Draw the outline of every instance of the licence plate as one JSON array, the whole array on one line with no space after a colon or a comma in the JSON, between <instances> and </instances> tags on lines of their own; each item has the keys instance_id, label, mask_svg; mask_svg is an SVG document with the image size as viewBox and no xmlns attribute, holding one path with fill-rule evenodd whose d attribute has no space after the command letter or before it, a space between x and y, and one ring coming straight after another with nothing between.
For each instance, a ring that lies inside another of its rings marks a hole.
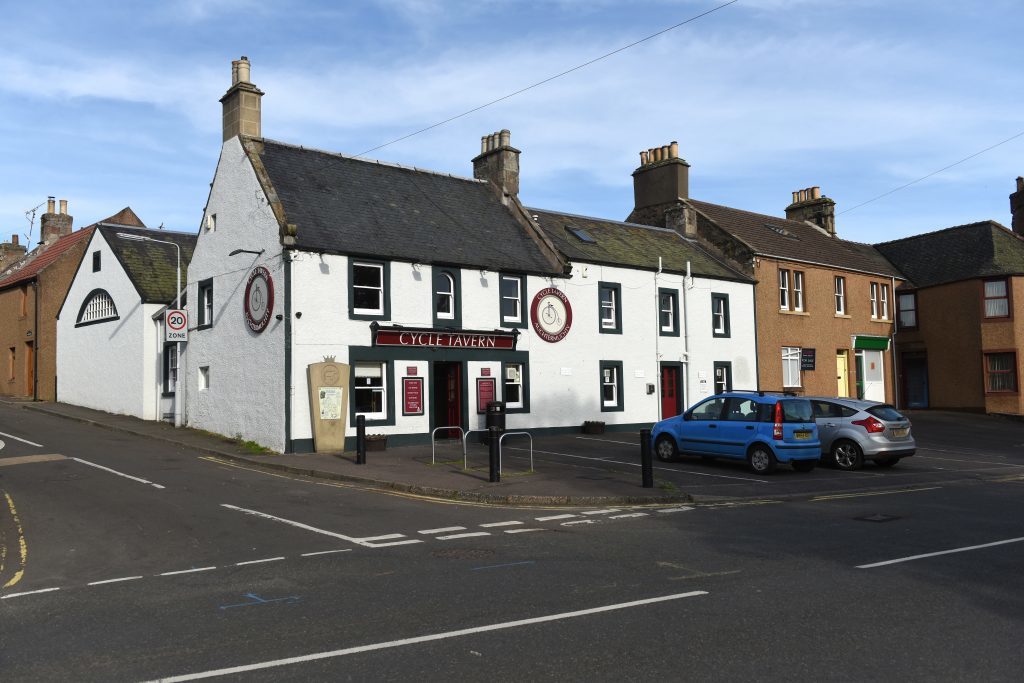
<instances>
[{"instance_id":1,"label":"licence plate","mask_svg":"<svg viewBox=\"0 0 1024 683\"><path fill-rule=\"evenodd\" d=\"M909 428L896 428L891 431L895 437L906 437L909 431Z\"/></svg>"},{"instance_id":2,"label":"licence plate","mask_svg":"<svg viewBox=\"0 0 1024 683\"><path fill-rule=\"evenodd\" d=\"M811 435L811 431L794 431L794 438L798 440L806 440L810 439Z\"/></svg>"}]
</instances>

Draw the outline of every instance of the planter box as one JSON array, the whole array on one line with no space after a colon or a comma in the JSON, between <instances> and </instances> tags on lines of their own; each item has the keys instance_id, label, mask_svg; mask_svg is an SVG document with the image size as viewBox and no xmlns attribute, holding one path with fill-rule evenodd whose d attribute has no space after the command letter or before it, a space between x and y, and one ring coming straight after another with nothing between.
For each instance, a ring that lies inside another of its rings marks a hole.
<instances>
[{"instance_id":1,"label":"planter box","mask_svg":"<svg viewBox=\"0 0 1024 683\"><path fill-rule=\"evenodd\" d=\"M601 434L605 433L605 423L601 421L584 421L582 428L582 432L585 434Z\"/></svg>"},{"instance_id":2,"label":"planter box","mask_svg":"<svg viewBox=\"0 0 1024 683\"><path fill-rule=\"evenodd\" d=\"M382 451L387 449L387 437L372 437L368 436L365 440L366 451Z\"/></svg>"}]
</instances>

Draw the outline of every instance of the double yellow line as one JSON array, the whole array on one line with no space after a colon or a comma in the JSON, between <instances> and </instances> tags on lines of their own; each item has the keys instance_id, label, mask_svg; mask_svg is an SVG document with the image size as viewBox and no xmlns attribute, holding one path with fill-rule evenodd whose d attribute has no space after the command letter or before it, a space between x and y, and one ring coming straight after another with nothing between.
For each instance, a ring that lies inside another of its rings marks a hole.
<instances>
[{"instance_id":1,"label":"double yellow line","mask_svg":"<svg viewBox=\"0 0 1024 683\"><path fill-rule=\"evenodd\" d=\"M27 560L27 546L22 526L13 501L9 493L3 492L18 536L19 553L19 567L12 578L3 585L3 588L10 588L19 582L23 576ZM7 554L7 544L0 544L0 578L2 578Z\"/></svg>"}]
</instances>

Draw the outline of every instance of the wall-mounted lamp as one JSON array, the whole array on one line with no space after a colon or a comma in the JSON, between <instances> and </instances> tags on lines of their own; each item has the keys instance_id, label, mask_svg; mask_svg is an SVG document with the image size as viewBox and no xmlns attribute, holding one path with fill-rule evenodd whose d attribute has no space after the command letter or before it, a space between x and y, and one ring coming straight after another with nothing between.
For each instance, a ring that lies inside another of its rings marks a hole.
<instances>
[{"instance_id":1,"label":"wall-mounted lamp","mask_svg":"<svg viewBox=\"0 0 1024 683\"><path fill-rule=\"evenodd\" d=\"M228 253L229 256L233 256L242 253L246 253L256 255L258 256L263 254L265 250L261 249L257 251L256 250L240 249L236 249Z\"/></svg>"}]
</instances>

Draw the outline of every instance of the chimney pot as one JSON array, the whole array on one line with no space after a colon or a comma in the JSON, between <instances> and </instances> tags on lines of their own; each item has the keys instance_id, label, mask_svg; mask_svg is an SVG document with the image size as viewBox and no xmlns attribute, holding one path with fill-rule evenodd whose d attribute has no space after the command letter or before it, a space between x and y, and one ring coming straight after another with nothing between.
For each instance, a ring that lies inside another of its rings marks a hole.
<instances>
[{"instance_id":1,"label":"chimney pot","mask_svg":"<svg viewBox=\"0 0 1024 683\"><path fill-rule=\"evenodd\" d=\"M238 63L238 81L244 83L250 83L250 64L248 59L246 56L242 56Z\"/></svg>"},{"instance_id":2,"label":"chimney pot","mask_svg":"<svg viewBox=\"0 0 1024 683\"><path fill-rule=\"evenodd\" d=\"M1016 180L1017 188L1018 191L1024 191L1024 177L1019 176Z\"/></svg>"},{"instance_id":3,"label":"chimney pot","mask_svg":"<svg viewBox=\"0 0 1024 683\"><path fill-rule=\"evenodd\" d=\"M679 155L678 150L678 142L673 140L670 144L670 158L678 158Z\"/></svg>"},{"instance_id":4,"label":"chimney pot","mask_svg":"<svg viewBox=\"0 0 1024 683\"><path fill-rule=\"evenodd\" d=\"M642 151L638 154L640 154L640 166L644 166L648 164L648 154L646 151Z\"/></svg>"},{"instance_id":5,"label":"chimney pot","mask_svg":"<svg viewBox=\"0 0 1024 683\"><path fill-rule=\"evenodd\" d=\"M821 193L820 188L819 186L816 186L812 187L812 199L820 199L821 197Z\"/></svg>"},{"instance_id":6,"label":"chimney pot","mask_svg":"<svg viewBox=\"0 0 1024 683\"><path fill-rule=\"evenodd\" d=\"M486 135L481 137L481 146L480 153L482 154L486 152L487 150L487 137Z\"/></svg>"},{"instance_id":7,"label":"chimney pot","mask_svg":"<svg viewBox=\"0 0 1024 683\"><path fill-rule=\"evenodd\" d=\"M52 197L48 197L47 204L47 213L51 214L55 213L55 198L51 196Z\"/></svg>"},{"instance_id":8,"label":"chimney pot","mask_svg":"<svg viewBox=\"0 0 1024 683\"><path fill-rule=\"evenodd\" d=\"M17 246L19 245L19 236L16 234L12 234L11 243L12 245Z\"/></svg>"},{"instance_id":9,"label":"chimney pot","mask_svg":"<svg viewBox=\"0 0 1024 683\"><path fill-rule=\"evenodd\" d=\"M500 147L506 147L510 146L510 132L507 128L500 131Z\"/></svg>"},{"instance_id":10,"label":"chimney pot","mask_svg":"<svg viewBox=\"0 0 1024 683\"><path fill-rule=\"evenodd\" d=\"M510 142L511 134L507 128L481 137L481 152L479 156L473 159L473 178L490 181L493 186L501 190L504 202L506 196L517 197L519 190L519 159L520 151L511 146Z\"/></svg>"},{"instance_id":11,"label":"chimney pot","mask_svg":"<svg viewBox=\"0 0 1024 683\"><path fill-rule=\"evenodd\" d=\"M791 203L793 204L797 203L798 199L798 192L793 190L792 195L792 199Z\"/></svg>"},{"instance_id":12,"label":"chimney pot","mask_svg":"<svg viewBox=\"0 0 1024 683\"><path fill-rule=\"evenodd\" d=\"M67 215L67 207L68 201L65 199L61 199L59 205L60 203L60 215Z\"/></svg>"}]
</instances>

